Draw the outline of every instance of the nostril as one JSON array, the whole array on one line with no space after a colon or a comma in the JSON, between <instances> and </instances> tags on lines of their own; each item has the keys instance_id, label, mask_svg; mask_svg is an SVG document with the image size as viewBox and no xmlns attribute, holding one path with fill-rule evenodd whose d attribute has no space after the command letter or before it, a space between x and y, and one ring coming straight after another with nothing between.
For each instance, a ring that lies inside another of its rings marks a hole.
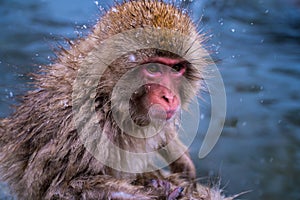
<instances>
[{"instance_id":1,"label":"nostril","mask_svg":"<svg viewBox=\"0 0 300 200\"><path fill-rule=\"evenodd\" d=\"M165 96L162 96L162 97L168 104L170 102L169 98Z\"/></svg>"},{"instance_id":2,"label":"nostril","mask_svg":"<svg viewBox=\"0 0 300 200\"><path fill-rule=\"evenodd\" d=\"M172 103L174 98L174 96L172 95L163 95L162 98L163 99L168 103Z\"/></svg>"}]
</instances>

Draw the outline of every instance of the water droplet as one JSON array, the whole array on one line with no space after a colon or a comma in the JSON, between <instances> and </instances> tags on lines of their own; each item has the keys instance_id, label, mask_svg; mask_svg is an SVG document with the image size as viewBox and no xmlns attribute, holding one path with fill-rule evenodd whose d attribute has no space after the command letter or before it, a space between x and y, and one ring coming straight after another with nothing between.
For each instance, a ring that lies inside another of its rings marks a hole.
<instances>
[{"instance_id":1,"label":"water droplet","mask_svg":"<svg viewBox=\"0 0 300 200\"><path fill-rule=\"evenodd\" d=\"M68 104L68 100L64 100L63 99L62 104L64 107L68 107L69 105Z\"/></svg>"},{"instance_id":2,"label":"water droplet","mask_svg":"<svg viewBox=\"0 0 300 200\"><path fill-rule=\"evenodd\" d=\"M235 33L233 32L237 31L233 28L231 30L231 32Z\"/></svg>"},{"instance_id":3,"label":"water droplet","mask_svg":"<svg viewBox=\"0 0 300 200\"><path fill-rule=\"evenodd\" d=\"M201 113L200 118L202 121L205 117L205 115L203 114L202 115Z\"/></svg>"},{"instance_id":4,"label":"water droplet","mask_svg":"<svg viewBox=\"0 0 300 200\"><path fill-rule=\"evenodd\" d=\"M221 26L224 24L223 19L224 18L220 18L218 21Z\"/></svg>"},{"instance_id":5,"label":"water droplet","mask_svg":"<svg viewBox=\"0 0 300 200\"><path fill-rule=\"evenodd\" d=\"M134 56L132 53L129 57L129 59L131 62L135 62L136 60L135 54Z\"/></svg>"},{"instance_id":6,"label":"water droplet","mask_svg":"<svg viewBox=\"0 0 300 200\"><path fill-rule=\"evenodd\" d=\"M118 10L114 7L110 10L112 10L112 12L118 12Z\"/></svg>"},{"instance_id":7,"label":"water droplet","mask_svg":"<svg viewBox=\"0 0 300 200\"><path fill-rule=\"evenodd\" d=\"M105 10L104 7L100 6L98 6L98 7L101 12Z\"/></svg>"},{"instance_id":8,"label":"water droplet","mask_svg":"<svg viewBox=\"0 0 300 200\"><path fill-rule=\"evenodd\" d=\"M264 90L264 86L261 86L260 89L261 91Z\"/></svg>"}]
</instances>

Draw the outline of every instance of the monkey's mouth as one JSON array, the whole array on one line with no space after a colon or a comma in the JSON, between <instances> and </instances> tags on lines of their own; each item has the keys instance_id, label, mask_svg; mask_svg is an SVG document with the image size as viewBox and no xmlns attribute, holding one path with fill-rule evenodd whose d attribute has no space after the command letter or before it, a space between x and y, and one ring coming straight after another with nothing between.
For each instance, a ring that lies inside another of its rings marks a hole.
<instances>
[{"instance_id":1,"label":"monkey's mouth","mask_svg":"<svg viewBox=\"0 0 300 200\"><path fill-rule=\"evenodd\" d=\"M150 109L149 114L151 118L166 120L167 120L171 119L175 114L176 112L177 111L173 109L167 110L159 108L153 108L155 109Z\"/></svg>"},{"instance_id":2,"label":"monkey's mouth","mask_svg":"<svg viewBox=\"0 0 300 200\"><path fill-rule=\"evenodd\" d=\"M167 120L171 119L175 114L176 112L176 110L168 110L166 113L167 116L166 117Z\"/></svg>"}]
</instances>

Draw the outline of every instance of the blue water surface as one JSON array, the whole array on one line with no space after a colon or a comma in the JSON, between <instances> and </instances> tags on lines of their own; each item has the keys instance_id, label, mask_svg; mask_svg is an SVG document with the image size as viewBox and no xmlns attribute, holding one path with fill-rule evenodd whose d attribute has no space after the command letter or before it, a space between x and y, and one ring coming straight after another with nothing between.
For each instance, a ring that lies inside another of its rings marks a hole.
<instances>
[{"instance_id":1,"label":"blue water surface","mask_svg":"<svg viewBox=\"0 0 300 200\"><path fill-rule=\"evenodd\" d=\"M204 177L204 182L211 182L216 184L218 179L226 194L234 194L245 191L252 190L239 198L253 200L280 200L284 199L299 200L300 196L299 186L300 182L300 80L300 0L209 0L181 2L191 13L192 18L196 22L202 19L199 25L199 29L208 36L207 46L208 50L212 51L224 81L227 98L227 115L224 128L220 139L215 147L209 155L203 159L198 159L198 152L210 114L209 102L199 102L204 105L198 135L191 148L191 153L198 171L198 177ZM0 0L0 7L0 117L6 117L14 110L9 106L17 103L17 96L26 92L30 87L31 78L26 74L36 71L43 65L51 63L55 56L53 50L59 45L67 47L64 38L74 39L78 37L85 36L101 14L101 10L105 9L112 5L114 1L72 0ZM9 198L3 189L0 199Z\"/></svg>"}]
</instances>

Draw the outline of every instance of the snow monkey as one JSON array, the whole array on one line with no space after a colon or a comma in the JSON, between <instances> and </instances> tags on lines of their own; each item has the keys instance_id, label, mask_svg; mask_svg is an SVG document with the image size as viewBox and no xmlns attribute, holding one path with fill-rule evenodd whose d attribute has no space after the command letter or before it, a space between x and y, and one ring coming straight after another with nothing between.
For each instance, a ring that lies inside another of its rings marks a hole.
<instances>
[{"instance_id":1,"label":"snow monkey","mask_svg":"<svg viewBox=\"0 0 300 200\"><path fill-rule=\"evenodd\" d=\"M44 67L34 77L35 88L25 94L11 116L0 120L0 169L1 179L9 184L12 193L19 199L206 199L225 199L219 191L196 183L196 171L187 149L178 138L178 123L180 123L180 112L201 89L202 73L207 64L205 52L202 47L203 38L187 14L173 4L165 3L159 0L126 0L105 12L87 37L72 41L67 49L61 48L54 63ZM169 172L160 168L169 167Z\"/></svg>"}]
</instances>

